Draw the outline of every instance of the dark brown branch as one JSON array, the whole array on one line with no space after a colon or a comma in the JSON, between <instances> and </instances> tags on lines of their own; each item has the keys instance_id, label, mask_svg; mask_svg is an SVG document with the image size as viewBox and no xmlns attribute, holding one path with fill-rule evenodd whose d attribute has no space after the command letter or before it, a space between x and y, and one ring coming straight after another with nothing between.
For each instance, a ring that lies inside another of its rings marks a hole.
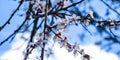
<instances>
[{"instance_id":1,"label":"dark brown branch","mask_svg":"<svg viewBox=\"0 0 120 60\"><path fill-rule=\"evenodd\" d=\"M24 32L28 30L29 28L30 27L31 27L34 22L35 21L31 22L23 31L20 32ZM36 31L41 27L44 20L41 20L41 22L36 29Z\"/></svg>"},{"instance_id":2,"label":"dark brown branch","mask_svg":"<svg viewBox=\"0 0 120 60\"><path fill-rule=\"evenodd\" d=\"M79 1L68 6L64 8L58 9L60 10L53 11L54 7L49 13L48 11L48 15L56 14L58 11L66 10L71 7L76 6L78 4L83 2L85 0L80 0L82 1ZM42 14L42 15L35 16L38 17L44 17L45 15L46 14Z\"/></svg>"},{"instance_id":3,"label":"dark brown branch","mask_svg":"<svg viewBox=\"0 0 120 60\"><path fill-rule=\"evenodd\" d=\"M55 35L56 36L62 40L64 39L55 32L51 29L50 28L51 32L53 32ZM82 55L82 52L81 52L77 50L76 51ZM69 44L68 41L67 44ZM49 27L49 26L48 25L48 27ZM71 44L70 43L70 45L71 45Z\"/></svg>"},{"instance_id":4,"label":"dark brown branch","mask_svg":"<svg viewBox=\"0 0 120 60\"><path fill-rule=\"evenodd\" d=\"M10 21L15 14L19 9L22 4L23 4L24 0L21 0L20 3L16 9L11 15L7 21L0 27L0 31L8 24L10 24Z\"/></svg>"},{"instance_id":5,"label":"dark brown branch","mask_svg":"<svg viewBox=\"0 0 120 60\"><path fill-rule=\"evenodd\" d=\"M44 40L42 49L40 58L42 59L40 60L44 60L44 53L45 47L46 41L45 43L46 38L45 33L47 26L47 21L48 11L47 13L49 1L52 1L50 0L46 0L46 3L45 14L44 27L44 36L43 40Z\"/></svg>"},{"instance_id":6,"label":"dark brown branch","mask_svg":"<svg viewBox=\"0 0 120 60\"><path fill-rule=\"evenodd\" d=\"M51 29L51 33L52 31L55 35L56 36L62 40L64 39L56 33Z\"/></svg>"},{"instance_id":7,"label":"dark brown branch","mask_svg":"<svg viewBox=\"0 0 120 60\"><path fill-rule=\"evenodd\" d=\"M30 37L30 39L28 43L27 48L28 48L31 42L33 42L33 38L37 30L36 31L37 27L37 26L39 18L38 17L34 20L33 24L34 23ZM29 50L31 49L27 49L26 53L24 60L27 60L28 55L29 57L30 51ZM33 51L33 48L32 49ZM31 50L31 52L32 52L32 51Z\"/></svg>"},{"instance_id":8,"label":"dark brown branch","mask_svg":"<svg viewBox=\"0 0 120 60\"><path fill-rule=\"evenodd\" d=\"M116 38L117 36L112 32L111 28L109 28L110 33Z\"/></svg>"},{"instance_id":9,"label":"dark brown branch","mask_svg":"<svg viewBox=\"0 0 120 60\"><path fill-rule=\"evenodd\" d=\"M36 18L34 22L33 29L31 33L30 40L30 42L33 42L33 36L35 35L38 22L39 18Z\"/></svg>"},{"instance_id":10,"label":"dark brown branch","mask_svg":"<svg viewBox=\"0 0 120 60\"><path fill-rule=\"evenodd\" d=\"M17 33L19 32L19 31L25 23L26 21L26 19L25 19L18 29L15 30L11 35L1 42L0 41L0 46L7 41L13 36Z\"/></svg>"},{"instance_id":11,"label":"dark brown branch","mask_svg":"<svg viewBox=\"0 0 120 60\"><path fill-rule=\"evenodd\" d=\"M110 32L113 36L113 41L119 43L120 43L118 39L117 38L117 37L113 32L109 26L109 30Z\"/></svg>"},{"instance_id":12,"label":"dark brown branch","mask_svg":"<svg viewBox=\"0 0 120 60\"><path fill-rule=\"evenodd\" d=\"M107 3L102 0L101 0L103 3L113 11L119 15L120 17L120 13L118 12L107 4Z\"/></svg>"},{"instance_id":13,"label":"dark brown branch","mask_svg":"<svg viewBox=\"0 0 120 60\"><path fill-rule=\"evenodd\" d=\"M36 29L37 30L41 27L43 22L45 21L43 19Z\"/></svg>"},{"instance_id":14,"label":"dark brown branch","mask_svg":"<svg viewBox=\"0 0 120 60\"><path fill-rule=\"evenodd\" d=\"M27 49L27 52L24 59L22 60L27 60L27 58L29 55L29 53L30 55L35 47L30 47L32 48Z\"/></svg>"},{"instance_id":15,"label":"dark brown branch","mask_svg":"<svg viewBox=\"0 0 120 60\"><path fill-rule=\"evenodd\" d=\"M65 10L66 10L71 7L76 6L78 4L83 2L85 0L81 0L77 2L72 4L73 5L70 5L64 8L59 9L58 11Z\"/></svg>"},{"instance_id":16,"label":"dark brown branch","mask_svg":"<svg viewBox=\"0 0 120 60\"><path fill-rule=\"evenodd\" d=\"M16 35L15 33L11 38L10 43L13 41Z\"/></svg>"},{"instance_id":17,"label":"dark brown branch","mask_svg":"<svg viewBox=\"0 0 120 60\"><path fill-rule=\"evenodd\" d=\"M28 55L31 54L33 49L35 48L34 46L29 49L26 50L25 58L23 60L27 60ZM41 21L41 23L38 25L38 27L35 27L36 31L40 28L44 20ZM28 28L32 25L32 23L34 23L35 21L34 21L30 24ZM28 43L27 48L29 47L29 43ZM31 39L33 39L32 37ZM36 24L35 24L36 25ZM35 33L36 33L36 32ZM33 37L33 36L32 36Z\"/></svg>"},{"instance_id":18,"label":"dark brown branch","mask_svg":"<svg viewBox=\"0 0 120 60\"><path fill-rule=\"evenodd\" d=\"M92 36L92 33L87 29L86 25L81 23L82 27Z\"/></svg>"}]
</instances>

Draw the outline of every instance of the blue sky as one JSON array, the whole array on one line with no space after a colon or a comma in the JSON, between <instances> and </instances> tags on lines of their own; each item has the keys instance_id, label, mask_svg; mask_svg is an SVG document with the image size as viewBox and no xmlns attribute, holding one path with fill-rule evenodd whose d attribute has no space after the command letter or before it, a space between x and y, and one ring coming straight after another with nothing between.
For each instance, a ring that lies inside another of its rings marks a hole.
<instances>
[{"instance_id":1,"label":"blue sky","mask_svg":"<svg viewBox=\"0 0 120 60\"><path fill-rule=\"evenodd\" d=\"M9 0L0 0L0 14L1 12L0 17L0 22L1 20L0 25L0 26L4 25L2 24L5 23L15 9L17 7L18 3L18 2L13 1ZM17 12L13 18L12 17L11 24L7 25L0 33L0 38L1 36L0 41L1 41L5 39L7 37L12 33L13 33L15 29L20 25L18 24L22 24L18 22L22 22L24 20L23 16L22 18L17 16ZM10 48L9 42L6 42L5 45L1 46L0 45L0 49L3 49L0 51L0 55Z\"/></svg>"},{"instance_id":2,"label":"blue sky","mask_svg":"<svg viewBox=\"0 0 120 60\"><path fill-rule=\"evenodd\" d=\"M4 59L3 60L5 59L12 60L22 60L24 58L23 53L24 49L25 49L27 44L26 44L25 40L20 38L22 34L20 33L18 34L17 35L15 39L11 44L11 48L7 51L1 56L0 55L0 59ZM91 60L114 60L112 59L117 60L118 60L118 59L117 55L114 54L109 52L108 54L106 51L99 49L101 48L93 44L89 44L91 45L84 46L80 46L80 48L85 50L85 53L89 54L91 56ZM81 55L74 56L73 53L74 52L69 52L64 48L66 47L60 48L60 44L56 43L55 44L53 48L53 51L54 55L52 55L48 58L45 57L45 60L81 60ZM36 60L34 57L38 54L39 56L39 53L35 51L39 51L36 49L35 48L30 56L30 60ZM25 38L29 38L29 33L26 33L24 34ZM48 44L50 47L53 40L50 41L52 42Z\"/></svg>"},{"instance_id":3,"label":"blue sky","mask_svg":"<svg viewBox=\"0 0 120 60\"><path fill-rule=\"evenodd\" d=\"M2 24L5 23L8 18L9 18L10 14L14 11L18 4L19 3L11 0L0 0L0 14L1 12L0 17L0 26L4 25ZM71 26L68 30L70 31L66 32L64 32L68 34L68 36L70 36L71 41L69 42L74 43L75 41L79 41L80 42L79 38L78 37L80 36L77 36L81 33L82 34L84 34L90 37L86 38L85 39L85 44L89 44L88 45L92 43L94 43L94 40L95 42L97 38L100 38L100 35L93 36L89 36L91 35L87 32L85 32L83 33L79 31L85 31L81 25L80 25L76 27L75 26ZM12 17L11 24L6 26L1 32L0 30L0 41L4 40L4 39L10 35L10 34L14 32L14 31L21 23L18 22L22 22L24 19L24 17L20 17L16 15L19 13L20 12L21 13L25 13L23 11L19 11L18 13L17 12L13 18ZM104 16L105 10L107 7L102 3L98 0L94 0L94 2L90 2L91 5L94 6L95 6L95 11L100 12L100 16L104 17L106 16ZM13 43L9 43L9 41L4 44L5 45L0 46L0 49L3 49L1 50L0 51L0 56L4 54L5 52L9 51L10 48L11 50L12 44ZM96 28L90 26L88 27L93 34L97 31L93 29L95 29ZM109 16L112 18L116 18L116 14L112 11L111 10L112 14ZM23 10L21 9L27 5L25 4L24 4L20 10ZM88 12L91 10L87 9L85 9L89 11ZM88 40L90 41L87 41Z\"/></svg>"}]
</instances>

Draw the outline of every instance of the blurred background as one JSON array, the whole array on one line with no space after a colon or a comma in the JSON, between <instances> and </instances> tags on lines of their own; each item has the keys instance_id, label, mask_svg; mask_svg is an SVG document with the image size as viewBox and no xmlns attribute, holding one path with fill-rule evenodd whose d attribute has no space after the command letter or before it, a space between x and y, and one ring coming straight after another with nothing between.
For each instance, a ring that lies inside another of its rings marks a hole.
<instances>
[{"instance_id":1,"label":"blurred background","mask_svg":"<svg viewBox=\"0 0 120 60\"><path fill-rule=\"evenodd\" d=\"M120 27L114 28L111 29L115 36L110 32L108 27L106 26L96 26L92 24L88 25L87 25L86 29L81 25L70 25L68 29L64 33L71 38L69 38L70 40L68 41L72 44L76 43L74 42L79 42L80 46L91 46L91 44L94 48L94 46L98 46L100 50L104 51L108 53L112 53L116 55L118 58L120 60L120 42ZM76 15L85 17L88 13L93 12L94 19L97 20L109 21L110 20L120 21L120 0L84 0L83 2L73 7L69 8L70 13L72 14L76 14ZM0 42L4 40L11 34L15 31L15 29L19 27L20 25L24 20L26 11L27 11L29 5L29 1L25 1L17 12L13 17L9 25L7 25L4 29L0 31ZM0 0L0 26L1 26L5 23L16 8L19 5L20 1L21 0ZM19 40L16 36L12 41L12 38L10 39L1 46L0 47L0 56L2 56L13 47L13 43L15 47L15 42L22 41L18 43L23 43L30 38L28 38L29 35L31 30L31 26L26 32L19 32L18 35L21 34L19 38L24 40ZM70 4L74 3L80 0L70 0ZM28 23L28 24L32 23L32 21L31 19ZM21 29L25 29L27 25L23 25L25 26ZM54 2L56 1L52 1L52 4L56 3ZM117 40L114 38L116 35ZM90 32L90 33L88 32L89 30ZM87 29L88 31L85 30ZM28 35L26 35L27 33ZM112 60L114 60L113 58Z\"/></svg>"}]
</instances>

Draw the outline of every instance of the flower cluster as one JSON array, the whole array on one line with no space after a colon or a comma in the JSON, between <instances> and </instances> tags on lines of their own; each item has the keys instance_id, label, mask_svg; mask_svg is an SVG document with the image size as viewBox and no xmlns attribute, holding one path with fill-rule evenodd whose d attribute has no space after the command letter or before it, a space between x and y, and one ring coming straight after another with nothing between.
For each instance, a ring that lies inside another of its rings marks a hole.
<instances>
[{"instance_id":1,"label":"flower cluster","mask_svg":"<svg viewBox=\"0 0 120 60\"><path fill-rule=\"evenodd\" d=\"M32 2L31 0L32 10L33 11L35 12L33 13L44 14L45 7L44 3L45 5L45 1L37 0L33 0Z\"/></svg>"},{"instance_id":2,"label":"flower cluster","mask_svg":"<svg viewBox=\"0 0 120 60\"><path fill-rule=\"evenodd\" d=\"M48 41L51 37L50 33L48 31L42 32L40 32L38 31L35 36L35 39L32 43L31 41L30 48L33 47L35 48L39 46L39 47L43 47L43 43L47 43L47 39ZM44 40L44 36L48 37ZM45 32L45 36L44 34Z\"/></svg>"},{"instance_id":3,"label":"flower cluster","mask_svg":"<svg viewBox=\"0 0 120 60\"><path fill-rule=\"evenodd\" d=\"M90 25L88 24L91 23L92 21L92 23L97 25L98 26L104 26L102 25L111 26L116 26L117 27L120 23L119 21L112 20L106 21L100 20L98 21L94 20L92 15L88 14L85 18L79 17L81 16L72 15L72 17L70 16L65 16L65 18L60 20L55 20L55 25L53 23L53 26L52 26L47 25L45 32L42 32L38 33L39 37L37 41L33 44L30 45L30 47L34 47L32 48L39 46L41 46L42 48L43 44L43 43L47 43L47 40L50 40L47 38L51 38L51 31L54 35L53 40L59 43L61 48L64 47L69 51L67 52L73 52L73 53L75 56L79 54L81 54L81 55L83 59L87 59L90 60L90 56L89 55L84 53L84 50L80 48L78 43L74 43L73 45L69 43L69 41L68 37L63 34L63 33L69 24L76 24L76 25L82 22L83 23L86 25ZM44 36L47 37L44 41ZM55 29L53 29L53 27L54 25L55 27Z\"/></svg>"},{"instance_id":4,"label":"flower cluster","mask_svg":"<svg viewBox=\"0 0 120 60\"><path fill-rule=\"evenodd\" d=\"M31 13L32 12L28 11L26 13L26 18L27 20L31 20L30 15L31 17Z\"/></svg>"},{"instance_id":5,"label":"flower cluster","mask_svg":"<svg viewBox=\"0 0 120 60\"><path fill-rule=\"evenodd\" d=\"M38 37L36 41L33 42L35 43L30 44L30 48L33 47L31 48L39 47L37 46L43 47L43 43L47 43L52 34L50 33L52 32L54 36L53 39L54 41L59 43L61 48L64 47L69 51L67 52L73 52L73 53L75 56L79 54L81 54L82 58L85 59L90 60L90 56L87 54L85 54L84 50L80 48L78 43L74 43L73 45L69 43L69 40L67 36L64 36L63 32L65 31L68 26L68 25L73 24L77 25L81 23L85 24L86 25L93 24L97 26L104 26L104 25L109 27L114 26L116 29L119 24L120 26L120 21L116 21L111 19L112 20L107 21L103 20L96 21L98 20L94 20L93 12L88 13L85 17L78 16L74 14L71 16L62 14L59 16L63 16L62 20L60 17L60 20L52 20L56 23L54 24L52 24L52 26L49 26L49 24L46 24L44 27L45 28L46 28L46 30L42 32L38 33ZM51 16L56 17L60 13L62 12L58 12L62 10L61 9L65 10L66 13L67 8L66 8L69 2L69 0L59 0L58 3L57 1L55 6L53 9L52 6L50 6L50 2L46 4L44 0L40 1L42 0L30 0L30 5L31 3L30 7L32 8L28 9L30 10L26 12L26 17L29 21L31 18L30 18L31 16L34 17L37 15L43 15L44 18L45 13L46 5L49 5L47 8L48 9L47 11L48 15L51 14ZM52 28L54 28L53 26L55 26L55 29ZM74 3L73 7L75 5ZM46 27L45 27L46 25L48 26Z\"/></svg>"},{"instance_id":6,"label":"flower cluster","mask_svg":"<svg viewBox=\"0 0 120 60\"><path fill-rule=\"evenodd\" d=\"M104 20L100 19L101 20L95 20L93 14L94 13L90 13L85 17L84 18L80 16L76 16L74 13L72 16L65 16L65 19L61 19L61 20L58 25L59 29L60 27L59 26L63 27L61 28L66 27L66 25L70 24L74 24L77 25L81 23L82 23L86 24L84 25L95 24L95 26L106 26L111 28L112 27L116 28L120 25L120 21L117 21L112 19L108 20Z\"/></svg>"},{"instance_id":7,"label":"flower cluster","mask_svg":"<svg viewBox=\"0 0 120 60\"><path fill-rule=\"evenodd\" d=\"M111 20L107 21L99 20L101 21L96 21L96 26L106 26L110 28L115 27L113 28L117 28L120 24L120 21Z\"/></svg>"},{"instance_id":8,"label":"flower cluster","mask_svg":"<svg viewBox=\"0 0 120 60\"><path fill-rule=\"evenodd\" d=\"M30 4L29 9L26 13L26 16L29 21L31 19L28 17L32 16L32 18L34 18L40 15L44 15L45 13L45 8L47 4L46 4L45 0L27 0L25 1L30 1ZM52 8L49 6L47 12L51 11Z\"/></svg>"},{"instance_id":9,"label":"flower cluster","mask_svg":"<svg viewBox=\"0 0 120 60\"><path fill-rule=\"evenodd\" d=\"M64 47L69 51L67 52L73 52L74 56L81 55L83 59L90 59L89 55L87 53L86 55L83 48L82 50L77 42L76 41L73 45L69 43L69 41L68 37L64 36L62 32L64 31L59 30L61 31L57 31L57 33L54 32L55 35L54 35L53 39L54 41L59 43L61 48Z\"/></svg>"},{"instance_id":10,"label":"flower cluster","mask_svg":"<svg viewBox=\"0 0 120 60\"><path fill-rule=\"evenodd\" d=\"M66 29L69 22L67 19L62 19L60 20L56 20L55 22L57 26L57 30L59 30Z\"/></svg>"},{"instance_id":11,"label":"flower cluster","mask_svg":"<svg viewBox=\"0 0 120 60\"><path fill-rule=\"evenodd\" d=\"M69 0L60 0L56 2L56 6L62 8L68 7L67 6L69 2Z\"/></svg>"},{"instance_id":12,"label":"flower cluster","mask_svg":"<svg viewBox=\"0 0 120 60\"><path fill-rule=\"evenodd\" d=\"M101 20L95 20L92 12L91 12L85 17L87 18L82 18L84 21L85 22L87 23L84 23L88 25L90 22L96 25L97 26L106 26L111 28L112 27L116 28L120 25L120 21L117 21L113 19L108 20L104 20L100 19ZM82 21L81 20L81 22L82 22Z\"/></svg>"}]
</instances>

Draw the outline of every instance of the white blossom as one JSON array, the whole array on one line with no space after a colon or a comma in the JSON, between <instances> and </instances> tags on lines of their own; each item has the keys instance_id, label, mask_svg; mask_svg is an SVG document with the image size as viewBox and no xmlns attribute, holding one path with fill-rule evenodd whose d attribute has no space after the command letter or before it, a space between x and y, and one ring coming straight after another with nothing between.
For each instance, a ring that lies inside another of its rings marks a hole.
<instances>
[{"instance_id":1,"label":"white blossom","mask_svg":"<svg viewBox=\"0 0 120 60\"><path fill-rule=\"evenodd\" d=\"M63 4L64 2L63 7L63 8L67 7L69 2L69 0L64 0Z\"/></svg>"},{"instance_id":2,"label":"white blossom","mask_svg":"<svg viewBox=\"0 0 120 60\"><path fill-rule=\"evenodd\" d=\"M91 12L89 13L91 18L94 18L93 11L89 11Z\"/></svg>"},{"instance_id":3,"label":"white blossom","mask_svg":"<svg viewBox=\"0 0 120 60\"><path fill-rule=\"evenodd\" d=\"M101 18L98 22L97 20L96 26L102 26L103 24L102 20L103 21Z\"/></svg>"},{"instance_id":4,"label":"white blossom","mask_svg":"<svg viewBox=\"0 0 120 60\"><path fill-rule=\"evenodd\" d=\"M84 24L87 25L89 25L90 20L86 19L88 20L84 20Z\"/></svg>"}]
</instances>

